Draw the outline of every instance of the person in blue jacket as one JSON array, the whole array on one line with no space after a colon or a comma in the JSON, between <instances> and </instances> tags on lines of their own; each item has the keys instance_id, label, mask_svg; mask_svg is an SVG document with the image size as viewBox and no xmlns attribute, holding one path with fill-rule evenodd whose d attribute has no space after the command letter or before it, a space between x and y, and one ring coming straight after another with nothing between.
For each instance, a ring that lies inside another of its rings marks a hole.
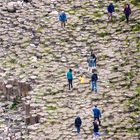
<instances>
[{"instance_id":1,"label":"person in blue jacket","mask_svg":"<svg viewBox=\"0 0 140 140\"><path fill-rule=\"evenodd\" d=\"M73 88L73 83L72 85L73 78L72 69L69 69L68 73L67 71L67 76L69 88L69 90Z\"/></svg>"},{"instance_id":2,"label":"person in blue jacket","mask_svg":"<svg viewBox=\"0 0 140 140\"><path fill-rule=\"evenodd\" d=\"M108 13L108 19L111 20L112 20L112 14L115 10L113 9L115 9L113 4L111 2L107 9Z\"/></svg>"},{"instance_id":3,"label":"person in blue jacket","mask_svg":"<svg viewBox=\"0 0 140 140\"><path fill-rule=\"evenodd\" d=\"M101 125L101 121L100 120L101 116L101 112L100 109L97 108L97 105L94 105L96 106L92 109L93 117L94 115L94 120L98 119L97 120L99 121L99 125Z\"/></svg>"},{"instance_id":4,"label":"person in blue jacket","mask_svg":"<svg viewBox=\"0 0 140 140\"><path fill-rule=\"evenodd\" d=\"M81 119L78 115L75 120L75 126L77 130L78 135L80 132L80 130L82 123Z\"/></svg>"},{"instance_id":5,"label":"person in blue jacket","mask_svg":"<svg viewBox=\"0 0 140 140\"><path fill-rule=\"evenodd\" d=\"M59 20L61 23L61 27L64 28L65 28L67 20L67 17L64 11L62 11L59 15Z\"/></svg>"}]
</instances>

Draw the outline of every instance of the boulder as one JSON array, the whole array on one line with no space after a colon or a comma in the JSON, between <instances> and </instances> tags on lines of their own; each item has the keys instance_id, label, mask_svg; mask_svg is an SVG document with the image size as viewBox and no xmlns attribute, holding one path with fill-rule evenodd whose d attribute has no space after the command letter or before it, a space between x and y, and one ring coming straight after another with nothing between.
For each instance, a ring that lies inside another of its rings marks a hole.
<instances>
[{"instance_id":1,"label":"boulder","mask_svg":"<svg viewBox=\"0 0 140 140\"><path fill-rule=\"evenodd\" d=\"M15 2L9 2L7 5L7 11L10 12L16 12L16 10L21 8L23 6L23 2L19 1Z\"/></svg>"},{"instance_id":2,"label":"boulder","mask_svg":"<svg viewBox=\"0 0 140 140\"><path fill-rule=\"evenodd\" d=\"M9 2L7 5L7 11L10 12L16 12L16 2Z\"/></svg>"}]
</instances>

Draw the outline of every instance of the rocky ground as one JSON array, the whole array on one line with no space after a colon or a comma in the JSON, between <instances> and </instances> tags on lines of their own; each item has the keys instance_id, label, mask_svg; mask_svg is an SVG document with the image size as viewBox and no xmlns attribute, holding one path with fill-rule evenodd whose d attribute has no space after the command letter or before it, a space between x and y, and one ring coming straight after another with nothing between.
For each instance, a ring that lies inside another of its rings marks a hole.
<instances>
[{"instance_id":1,"label":"rocky ground","mask_svg":"<svg viewBox=\"0 0 140 140\"><path fill-rule=\"evenodd\" d=\"M32 87L32 91L27 96L31 102L32 106L36 106L35 111L39 109L41 118L39 123L32 125L25 125L23 115L22 100L15 109L10 109L12 102L3 100L3 91L0 92L1 101L0 104L1 108L0 112L0 139L5 140L9 139L16 140L24 139L29 140L74 140L78 139L74 125L74 120L78 112L83 120L81 134L82 140L92 140L93 118L91 110L95 104L102 110L102 126L100 130L103 135L102 140L140 140L140 109L139 66L140 32L140 14L139 5L131 1L132 14L129 25L125 24L123 13L122 13L125 1L115 3L115 11L112 22L108 22L106 8L110 1L104 1L100 4L97 0L91 1L82 0L82 2L76 1L65 1L59 0L55 9L50 5L50 1L42 0L35 0L32 4L25 4L22 9L17 10L16 13L9 13L3 9L4 1L0 2L0 66L1 82L5 83L10 79L17 79L20 81L28 81ZM98 94L91 93L90 81L87 70L87 57L92 49L97 57L97 69L99 77L98 85L99 89ZM66 29L61 29L57 13L61 10L65 10L69 17ZM74 79L74 89L68 92L66 73L70 67L75 72ZM79 66L87 73L86 83L81 85L79 79L80 75L77 72Z\"/></svg>"}]
</instances>

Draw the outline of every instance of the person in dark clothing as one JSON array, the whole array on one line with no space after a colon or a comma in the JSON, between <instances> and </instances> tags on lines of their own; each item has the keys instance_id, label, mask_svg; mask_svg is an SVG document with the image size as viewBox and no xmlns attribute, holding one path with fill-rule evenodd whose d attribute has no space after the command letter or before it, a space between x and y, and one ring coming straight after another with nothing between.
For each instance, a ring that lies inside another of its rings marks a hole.
<instances>
[{"instance_id":1,"label":"person in dark clothing","mask_svg":"<svg viewBox=\"0 0 140 140\"><path fill-rule=\"evenodd\" d=\"M97 72L96 74L94 69L92 72L93 73L91 78L92 90L93 92L94 90L96 94L97 92L97 83L98 77Z\"/></svg>"},{"instance_id":2,"label":"person in dark clothing","mask_svg":"<svg viewBox=\"0 0 140 140\"><path fill-rule=\"evenodd\" d=\"M111 2L107 9L108 13L108 19L111 20L112 20L112 14L115 10L114 11L114 6Z\"/></svg>"},{"instance_id":3,"label":"person in dark clothing","mask_svg":"<svg viewBox=\"0 0 140 140\"><path fill-rule=\"evenodd\" d=\"M75 126L77 130L78 135L80 132L80 130L82 123L81 119L78 115L75 120Z\"/></svg>"},{"instance_id":4,"label":"person in dark clothing","mask_svg":"<svg viewBox=\"0 0 140 140\"><path fill-rule=\"evenodd\" d=\"M124 13L126 18L127 25L129 22L129 17L131 13L131 9L129 4L127 4L124 9Z\"/></svg>"},{"instance_id":5,"label":"person in dark clothing","mask_svg":"<svg viewBox=\"0 0 140 140\"><path fill-rule=\"evenodd\" d=\"M99 135L100 137L99 128L99 124L98 119L95 119L93 123L94 129L93 128L94 136L95 140Z\"/></svg>"},{"instance_id":6,"label":"person in dark clothing","mask_svg":"<svg viewBox=\"0 0 140 140\"><path fill-rule=\"evenodd\" d=\"M101 121L100 120L101 116L101 112L100 109L98 109L96 105L95 106L92 110L93 116L94 116L94 120L98 119L97 120L99 121L99 125L101 125Z\"/></svg>"},{"instance_id":7,"label":"person in dark clothing","mask_svg":"<svg viewBox=\"0 0 140 140\"><path fill-rule=\"evenodd\" d=\"M73 83L72 85L73 78L72 69L69 69L69 71L67 73L68 84L69 86L69 91L72 87L73 89Z\"/></svg>"}]
</instances>

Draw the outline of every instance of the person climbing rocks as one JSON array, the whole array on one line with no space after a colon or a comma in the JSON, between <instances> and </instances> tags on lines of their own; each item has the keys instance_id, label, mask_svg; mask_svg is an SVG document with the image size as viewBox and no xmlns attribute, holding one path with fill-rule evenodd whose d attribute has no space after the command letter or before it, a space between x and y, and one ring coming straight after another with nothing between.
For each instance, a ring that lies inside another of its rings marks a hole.
<instances>
[{"instance_id":1,"label":"person climbing rocks","mask_svg":"<svg viewBox=\"0 0 140 140\"><path fill-rule=\"evenodd\" d=\"M81 119L78 115L75 120L75 126L77 130L77 133L80 134L80 130L82 123Z\"/></svg>"},{"instance_id":2,"label":"person climbing rocks","mask_svg":"<svg viewBox=\"0 0 140 140\"><path fill-rule=\"evenodd\" d=\"M94 53L93 52L92 50L91 55L93 59L93 65L92 63L93 67L96 67L96 57Z\"/></svg>"},{"instance_id":3,"label":"person climbing rocks","mask_svg":"<svg viewBox=\"0 0 140 140\"><path fill-rule=\"evenodd\" d=\"M92 69L96 67L96 57L94 53L92 51L90 55L91 56L87 59L88 65L88 71L91 72L92 72Z\"/></svg>"},{"instance_id":4,"label":"person climbing rocks","mask_svg":"<svg viewBox=\"0 0 140 140\"><path fill-rule=\"evenodd\" d=\"M98 109L96 104L95 106L92 110L93 116L94 116L94 120L96 120L97 119L99 123L99 125L101 125L101 121L100 120L101 116L101 112L99 108Z\"/></svg>"},{"instance_id":5,"label":"person climbing rocks","mask_svg":"<svg viewBox=\"0 0 140 140\"><path fill-rule=\"evenodd\" d=\"M97 86L98 76L95 69L93 69L92 72L93 73L91 77L91 78L92 91L96 91L94 92L97 93Z\"/></svg>"},{"instance_id":6,"label":"person climbing rocks","mask_svg":"<svg viewBox=\"0 0 140 140\"><path fill-rule=\"evenodd\" d=\"M108 16L108 20L112 20L112 14L115 10L113 3L110 3L108 7L107 6Z\"/></svg>"},{"instance_id":7,"label":"person climbing rocks","mask_svg":"<svg viewBox=\"0 0 140 140\"><path fill-rule=\"evenodd\" d=\"M94 126L93 131L93 139L97 140L95 139L97 138L100 136L99 129L99 122L97 118L96 118L93 123L93 128Z\"/></svg>"},{"instance_id":8,"label":"person climbing rocks","mask_svg":"<svg viewBox=\"0 0 140 140\"><path fill-rule=\"evenodd\" d=\"M131 13L131 9L129 4L126 4L125 9L124 7L124 12L127 24L129 23L129 17Z\"/></svg>"},{"instance_id":9,"label":"person climbing rocks","mask_svg":"<svg viewBox=\"0 0 140 140\"><path fill-rule=\"evenodd\" d=\"M60 12L59 16L59 20L61 23L61 27L64 28L65 28L67 20L67 17L64 11L63 11L61 12Z\"/></svg>"},{"instance_id":10,"label":"person climbing rocks","mask_svg":"<svg viewBox=\"0 0 140 140\"><path fill-rule=\"evenodd\" d=\"M85 76L83 72L82 75L80 77L80 83L83 84L85 83Z\"/></svg>"},{"instance_id":11,"label":"person climbing rocks","mask_svg":"<svg viewBox=\"0 0 140 140\"><path fill-rule=\"evenodd\" d=\"M70 91L73 87L73 83L72 85L73 80L73 76L72 69L69 69L68 73L67 71L67 76L69 88Z\"/></svg>"}]
</instances>

